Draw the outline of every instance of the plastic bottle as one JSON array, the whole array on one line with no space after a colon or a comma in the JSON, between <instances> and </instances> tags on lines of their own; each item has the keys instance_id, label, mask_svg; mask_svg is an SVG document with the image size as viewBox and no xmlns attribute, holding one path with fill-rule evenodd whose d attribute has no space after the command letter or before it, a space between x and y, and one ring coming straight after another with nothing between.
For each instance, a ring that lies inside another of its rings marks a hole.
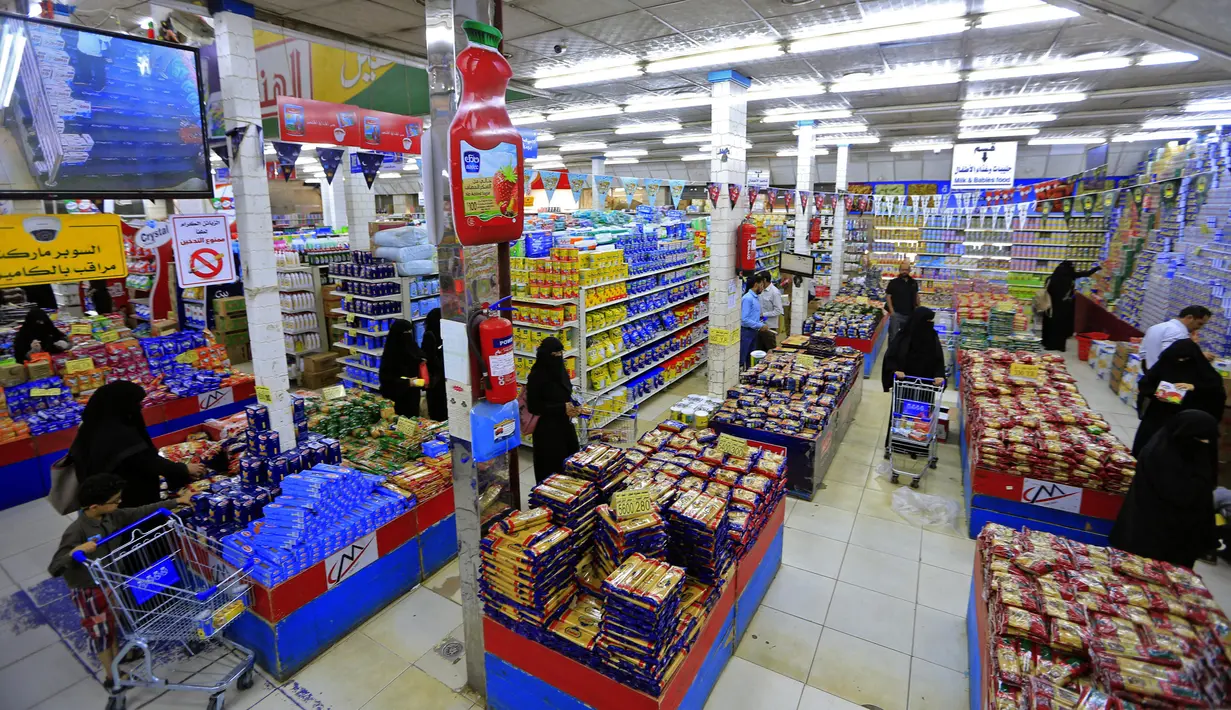
<instances>
[{"instance_id":1,"label":"plastic bottle","mask_svg":"<svg viewBox=\"0 0 1231 710\"><path fill-rule=\"evenodd\" d=\"M457 56L457 67L462 83L462 95L450 128L449 141L452 209L456 234L464 246L515 241L523 232L523 149L521 135L511 122L505 107L505 93L513 71L498 49L502 35L496 28L469 19L462 24L470 44Z\"/></svg>"}]
</instances>

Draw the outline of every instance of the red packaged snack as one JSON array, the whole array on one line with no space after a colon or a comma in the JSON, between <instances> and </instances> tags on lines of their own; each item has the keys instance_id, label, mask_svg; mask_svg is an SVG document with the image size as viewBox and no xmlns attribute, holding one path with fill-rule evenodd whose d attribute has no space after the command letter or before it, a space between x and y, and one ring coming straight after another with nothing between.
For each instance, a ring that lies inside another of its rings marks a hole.
<instances>
[{"instance_id":1,"label":"red packaged snack","mask_svg":"<svg viewBox=\"0 0 1231 710\"><path fill-rule=\"evenodd\" d=\"M1050 618L1049 622L1050 630L1050 644L1056 648L1077 652L1084 651L1087 641L1088 632L1085 626L1064 619Z\"/></svg>"},{"instance_id":2,"label":"red packaged snack","mask_svg":"<svg viewBox=\"0 0 1231 710\"><path fill-rule=\"evenodd\" d=\"M1120 573L1140 580L1165 586L1169 584L1169 580L1160 562L1119 550L1113 550L1112 559L1113 569Z\"/></svg>"},{"instance_id":3,"label":"red packaged snack","mask_svg":"<svg viewBox=\"0 0 1231 710\"><path fill-rule=\"evenodd\" d=\"M1057 597L1047 596L1040 596L1039 600L1040 604L1040 612L1047 616L1059 619L1063 619L1080 624L1085 625L1087 621L1085 609L1078 603L1066 601Z\"/></svg>"},{"instance_id":4,"label":"red packaged snack","mask_svg":"<svg viewBox=\"0 0 1231 710\"><path fill-rule=\"evenodd\" d=\"M994 637L994 659L996 666L996 675L1003 681L1014 685L1021 686L1024 678L1021 672L1019 659L1020 647L1017 639L1002 637Z\"/></svg>"},{"instance_id":5,"label":"red packaged snack","mask_svg":"<svg viewBox=\"0 0 1231 710\"><path fill-rule=\"evenodd\" d=\"M1048 634L1046 624L1042 616L1022 609L999 604L995 621L996 634L1016 636L1046 643L1048 639Z\"/></svg>"},{"instance_id":6,"label":"red packaged snack","mask_svg":"<svg viewBox=\"0 0 1231 710\"><path fill-rule=\"evenodd\" d=\"M1204 708L1209 706L1200 690L1186 681L1182 672L1153 663L1123 657L1109 658L1100 657L1095 659L1096 674L1112 692L1124 690L1147 698L1164 700L1175 706Z\"/></svg>"}]
</instances>

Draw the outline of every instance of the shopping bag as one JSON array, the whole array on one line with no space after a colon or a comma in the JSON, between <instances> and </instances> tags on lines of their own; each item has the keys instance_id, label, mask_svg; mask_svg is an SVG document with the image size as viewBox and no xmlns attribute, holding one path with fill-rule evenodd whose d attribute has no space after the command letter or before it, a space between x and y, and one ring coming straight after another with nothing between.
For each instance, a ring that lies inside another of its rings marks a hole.
<instances>
[{"instance_id":1,"label":"shopping bag","mask_svg":"<svg viewBox=\"0 0 1231 710\"><path fill-rule=\"evenodd\" d=\"M65 455L53 464L51 468L51 487L48 499L53 508L60 514L68 514L78 510L80 506L78 499L79 484L74 464L69 456Z\"/></svg>"}]
</instances>

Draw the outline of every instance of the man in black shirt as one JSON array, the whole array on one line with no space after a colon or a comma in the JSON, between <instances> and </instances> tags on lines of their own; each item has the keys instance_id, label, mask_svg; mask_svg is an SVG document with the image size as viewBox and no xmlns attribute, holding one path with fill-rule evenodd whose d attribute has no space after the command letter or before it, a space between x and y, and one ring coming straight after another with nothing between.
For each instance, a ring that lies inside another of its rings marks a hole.
<instances>
[{"instance_id":1,"label":"man in black shirt","mask_svg":"<svg viewBox=\"0 0 1231 710\"><path fill-rule=\"evenodd\" d=\"M890 315L888 342L892 342L898 333L906 324L911 314L919 304L919 287L917 282L911 275L911 262L903 261L899 267L899 275L888 283L886 290L886 308Z\"/></svg>"}]
</instances>

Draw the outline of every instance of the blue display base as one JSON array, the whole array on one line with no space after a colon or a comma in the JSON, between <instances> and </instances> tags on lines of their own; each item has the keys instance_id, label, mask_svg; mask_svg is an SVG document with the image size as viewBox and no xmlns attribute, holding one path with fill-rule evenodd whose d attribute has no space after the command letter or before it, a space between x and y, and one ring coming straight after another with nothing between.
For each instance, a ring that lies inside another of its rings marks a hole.
<instances>
[{"instance_id":1,"label":"blue display base","mask_svg":"<svg viewBox=\"0 0 1231 710\"><path fill-rule=\"evenodd\" d=\"M442 568L458 554L457 540L457 531L455 521L455 515L449 515L420 533L418 537L420 548L420 562L419 567L422 571L422 578L425 580Z\"/></svg>"},{"instance_id":2,"label":"blue display base","mask_svg":"<svg viewBox=\"0 0 1231 710\"><path fill-rule=\"evenodd\" d=\"M736 601L735 608L735 646L739 644L778 570L781 563L784 541L784 528L780 528L767 550L764 558Z\"/></svg>"},{"instance_id":3,"label":"blue display base","mask_svg":"<svg viewBox=\"0 0 1231 710\"><path fill-rule=\"evenodd\" d=\"M983 685L982 645L979 635L976 610L977 594L972 577L971 589L968 601L967 616L966 620L967 634L969 678L969 700L971 710L980 710L984 708L982 695Z\"/></svg>"},{"instance_id":4,"label":"blue display base","mask_svg":"<svg viewBox=\"0 0 1231 710\"><path fill-rule=\"evenodd\" d=\"M0 468L0 509L5 509L45 497L50 491L49 475L42 473L40 458L36 457L24 461L20 461ZM49 470L49 463L46 470Z\"/></svg>"},{"instance_id":5,"label":"blue display base","mask_svg":"<svg viewBox=\"0 0 1231 710\"><path fill-rule=\"evenodd\" d=\"M888 329L887 324L880 329L880 335L874 343L871 353L864 355L864 378L869 379L876 362L887 339L886 333Z\"/></svg>"}]
</instances>

